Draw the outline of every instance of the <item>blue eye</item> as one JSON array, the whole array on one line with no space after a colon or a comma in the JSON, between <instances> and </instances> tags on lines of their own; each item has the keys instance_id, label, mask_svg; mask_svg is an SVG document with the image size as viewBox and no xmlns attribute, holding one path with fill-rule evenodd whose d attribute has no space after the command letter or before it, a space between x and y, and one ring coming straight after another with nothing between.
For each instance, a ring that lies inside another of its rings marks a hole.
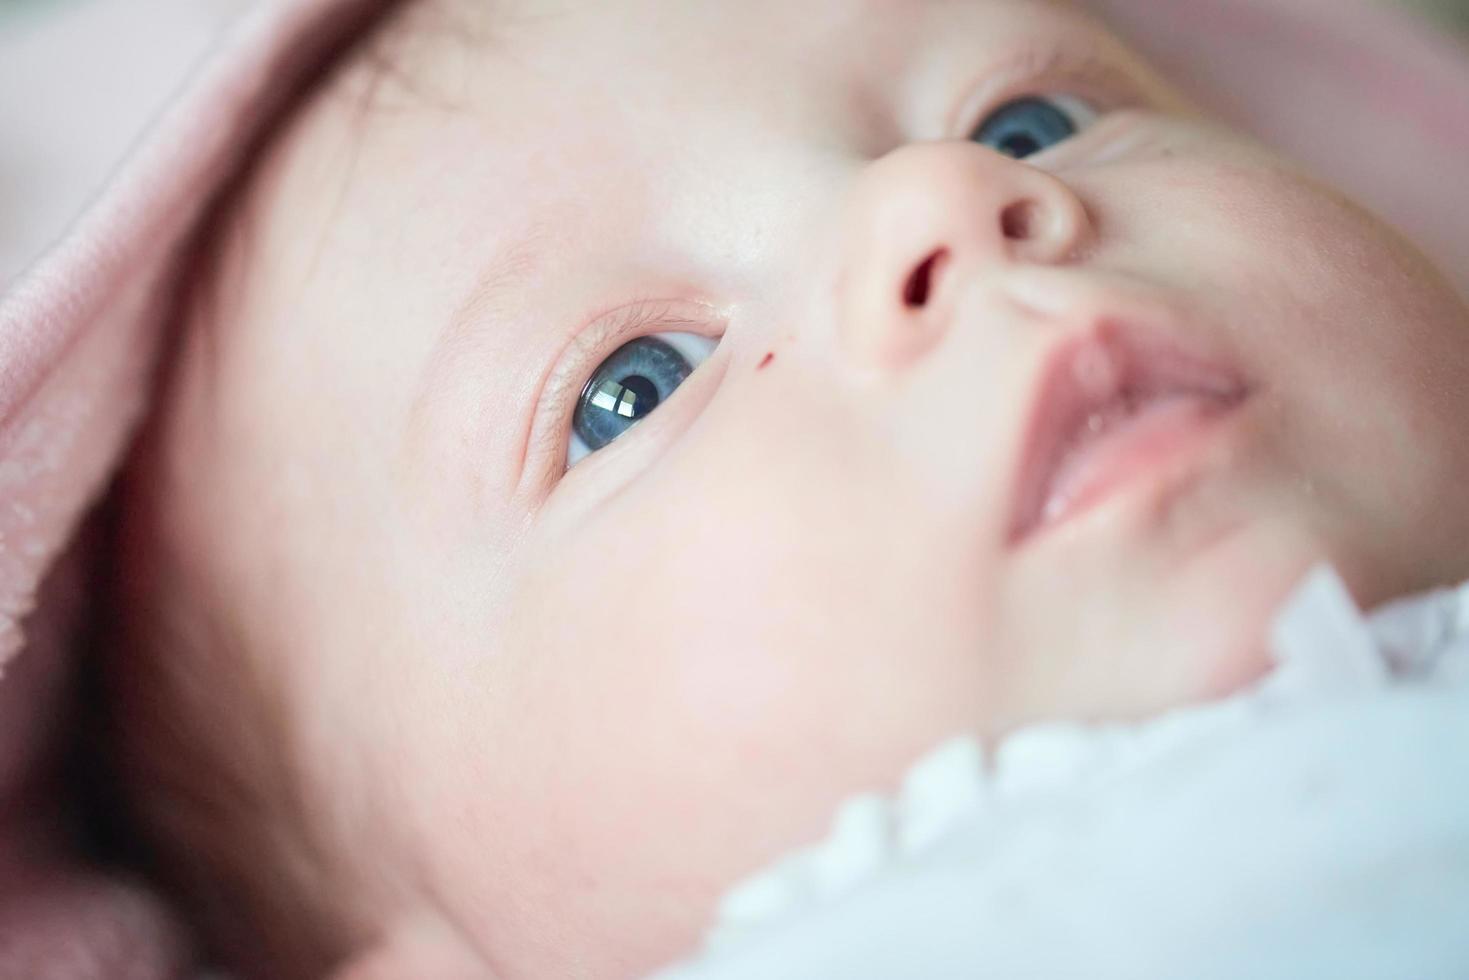
<instances>
[{"instance_id":1,"label":"blue eye","mask_svg":"<svg viewBox=\"0 0 1469 980\"><path fill-rule=\"evenodd\" d=\"M1096 118L1097 112L1080 99L1066 96L1032 97L1014 100L1002 106L979 125L972 135L972 139L1005 155L1018 159L1029 157L1073 136Z\"/></svg>"},{"instance_id":2,"label":"blue eye","mask_svg":"<svg viewBox=\"0 0 1469 980\"><path fill-rule=\"evenodd\" d=\"M568 451L568 466L609 444L666 401L718 343L713 339L688 333L665 333L636 338L616 350L598 366L584 386L573 415L573 438Z\"/></svg>"}]
</instances>

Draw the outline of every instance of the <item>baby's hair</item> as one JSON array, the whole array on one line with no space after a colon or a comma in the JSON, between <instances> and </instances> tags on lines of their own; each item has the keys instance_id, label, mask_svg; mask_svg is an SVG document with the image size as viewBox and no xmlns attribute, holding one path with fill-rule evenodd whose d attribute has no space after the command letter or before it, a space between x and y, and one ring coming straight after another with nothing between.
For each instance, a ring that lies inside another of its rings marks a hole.
<instances>
[{"instance_id":1,"label":"baby's hair","mask_svg":"<svg viewBox=\"0 0 1469 980\"><path fill-rule=\"evenodd\" d=\"M490 49L492 39L484 25L488 20L483 16L486 2L470 6L460 0L399 0L380 28L364 40L350 71L338 87L340 96L353 100L363 115L429 107L456 112L462 104L455 93L432 90L421 76L422 49L442 51L445 40L465 56L481 55ZM497 13L503 9L503 3L496 5Z\"/></svg>"}]
</instances>

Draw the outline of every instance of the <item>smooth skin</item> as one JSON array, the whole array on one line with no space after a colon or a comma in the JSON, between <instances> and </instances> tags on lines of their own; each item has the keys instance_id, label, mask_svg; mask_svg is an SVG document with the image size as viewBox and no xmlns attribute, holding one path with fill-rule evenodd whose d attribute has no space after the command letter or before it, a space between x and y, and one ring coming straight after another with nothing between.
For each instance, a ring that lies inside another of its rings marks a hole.
<instances>
[{"instance_id":1,"label":"smooth skin","mask_svg":"<svg viewBox=\"0 0 1469 980\"><path fill-rule=\"evenodd\" d=\"M594 3L438 1L406 13L390 73L347 72L280 134L251 181L218 265L217 320L186 337L168 422L173 532L228 601L256 669L282 707L280 741L316 845L336 871L365 939L352 976L634 977L692 951L724 886L824 831L835 803L857 791L887 788L920 753L963 731L989 739L1038 718L1127 719L1234 691L1266 670L1262 632L1272 610L1313 562L1335 561L1363 603L1468 576L1469 314L1419 251L1342 197L1260 146L1204 120L1105 29L1073 5L1035 0L622 0ZM1239 374L1251 396L1205 437L1070 520L1013 541L1016 474L1045 359L1103 321L1148 330ZM570 417L584 380L622 342L669 330L720 338L718 350L648 419L568 471ZM1082 98L1101 114L1074 137L1022 161L968 139L1007 100L1034 94ZM920 263L943 251L921 304L906 292Z\"/></svg>"}]
</instances>

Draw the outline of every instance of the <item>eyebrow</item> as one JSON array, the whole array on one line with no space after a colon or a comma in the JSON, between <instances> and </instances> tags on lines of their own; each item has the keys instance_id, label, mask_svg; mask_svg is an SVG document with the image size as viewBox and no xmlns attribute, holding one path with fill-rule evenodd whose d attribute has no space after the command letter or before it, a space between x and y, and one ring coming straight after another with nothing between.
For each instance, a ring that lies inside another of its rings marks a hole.
<instances>
[{"instance_id":1,"label":"eyebrow","mask_svg":"<svg viewBox=\"0 0 1469 980\"><path fill-rule=\"evenodd\" d=\"M457 305L441 336L436 349L453 348L460 337L488 319L495 311L504 309L506 299L523 288L535 268L537 248L547 237L540 221L535 223L502 246L468 293Z\"/></svg>"},{"instance_id":2,"label":"eyebrow","mask_svg":"<svg viewBox=\"0 0 1469 980\"><path fill-rule=\"evenodd\" d=\"M510 299L522 292L538 264L537 255L548 237L543 221L533 221L527 228L512 237L485 266L466 295L457 303L436 344L423 378L422 390L441 369L440 365L451 364L461 358L465 349L474 346L473 339L487 322L503 322L507 317Z\"/></svg>"},{"instance_id":3,"label":"eyebrow","mask_svg":"<svg viewBox=\"0 0 1469 980\"><path fill-rule=\"evenodd\" d=\"M425 435L438 406L447 402L452 407L457 379L468 366L483 358L483 350L496 342L511 343L501 332L486 331L486 325L508 322L513 298L522 292L537 265L538 246L548 237L538 222L498 249L463 298L456 303L426 359L409 408L403 443L407 450L426 445ZM518 439L511 448L517 451L529 437L530 413L507 418L520 428ZM507 473L507 487L513 488L519 481L519 473ZM472 423L474 432L479 432L479 424ZM516 350L528 345L514 344Z\"/></svg>"}]
</instances>

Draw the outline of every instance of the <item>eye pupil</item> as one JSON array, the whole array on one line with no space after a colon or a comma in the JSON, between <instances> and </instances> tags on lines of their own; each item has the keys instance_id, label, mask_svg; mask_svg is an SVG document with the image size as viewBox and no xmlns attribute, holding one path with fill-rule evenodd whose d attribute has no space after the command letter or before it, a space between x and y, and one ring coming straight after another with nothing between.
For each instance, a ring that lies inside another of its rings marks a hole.
<instances>
[{"instance_id":1,"label":"eye pupil","mask_svg":"<svg viewBox=\"0 0 1469 980\"><path fill-rule=\"evenodd\" d=\"M1030 136L1018 134L1013 134L1003 139L998 148L1002 153L1018 159L1027 157L1041 150L1040 143Z\"/></svg>"},{"instance_id":2,"label":"eye pupil","mask_svg":"<svg viewBox=\"0 0 1469 980\"><path fill-rule=\"evenodd\" d=\"M609 380L602 383L591 396L591 404L598 408L611 412L620 417L635 421L649 414L661 401L656 385L649 379L640 375L632 375L616 381Z\"/></svg>"}]
</instances>

